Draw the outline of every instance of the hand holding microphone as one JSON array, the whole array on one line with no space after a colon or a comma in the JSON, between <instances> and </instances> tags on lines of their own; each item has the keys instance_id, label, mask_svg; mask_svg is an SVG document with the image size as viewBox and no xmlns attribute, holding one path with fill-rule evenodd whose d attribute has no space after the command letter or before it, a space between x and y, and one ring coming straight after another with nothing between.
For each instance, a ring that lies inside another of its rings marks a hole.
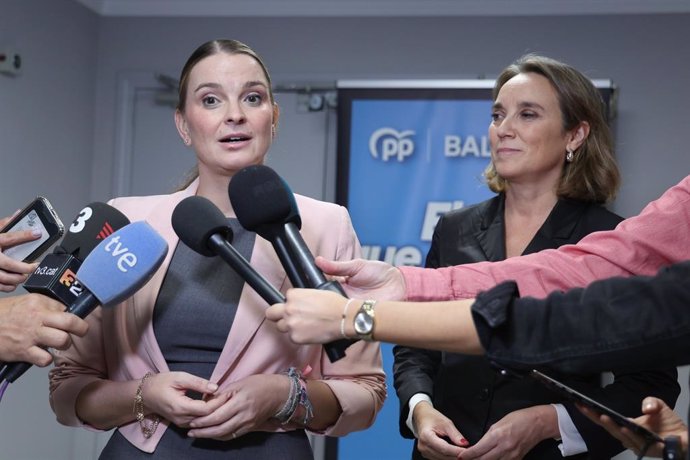
<instances>
[{"instance_id":1,"label":"hand holding microphone","mask_svg":"<svg viewBox=\"0 0 690 460\"><path fill-rule=\"evenodd\" d=\"M229 184L229 197L238 219L243 227L258 234L272 243L294 287L304 287L331 291L346 297L345 293L340 285L334 281L328 281L314 262L314 257L299 232L301 221L293 193L285 181L269 167L262 165L252 165L237 172ZM355 341L347 339L341 339L324 345L328 357L333 362L345 356L345 349Z\"/></svg>"},{"instance_id":2,"label":"hand holding microphone","mask_svg":"<svg viewBox=\"0 0 690 460\"><path fill-rule=\"evenodd\" d=\"M76 278L83 288L82 292L69 304L67 311L81 318L85 317L98 306L111 307L118 304L131 296L145 284L160 266L167 253L167 243L150 225L143 221L138 221L116 231L99 243L84 260L76 274ZM10 363L0 373L0 380L4 379L12 383L31 366L27 363Z\"/></svg>"},{"instance_id":3,"label":"hand holding microphone","mask_svg":"<svg viewBox=\"0 0 690 460\"><path fill-rule=\"evenodd\" d=\"M46 255L25 281L23 287L29 292L43 295L56 300L68 307L82 291L82 286L76 281L76 273L87 255L104 239L115 231L129 223L128 218L118 210L104 203L94 202L84 207L74 219L60 244L56 246L52 254ZM44 341L39 344L63 349L69 342L69 337L54 330L42 331L50 335L49 342ZM51 356L48 352L37 347L33 349L31 363L47 365ZM32 304L37 308L57 308L56 304L46 299L32 296L30 300L25 299L20 302ZM53 345L57 340L57 336L63 337L63 347ZM3 368L5 363L0 363L0 377L9 371ZM28 318L23 318L24 325L29 329Z\"/></svg>"}]
</instances>

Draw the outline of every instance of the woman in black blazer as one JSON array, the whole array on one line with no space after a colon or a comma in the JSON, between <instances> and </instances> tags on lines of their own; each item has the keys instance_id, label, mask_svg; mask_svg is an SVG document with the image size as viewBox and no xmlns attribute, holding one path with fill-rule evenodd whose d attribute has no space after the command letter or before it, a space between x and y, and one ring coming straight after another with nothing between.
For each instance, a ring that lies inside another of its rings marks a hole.
<instances>
[{"instance_id":1,"label":"woman in black blazer","mask_svg":"<svg viewBox=\"0 0 690 460\"><path fill-rule=\"evenodd\" d=\"M426 267L441 267L483 261L495 261L576 242L589 233L613 228L623 219L601 206L614 197L619 183L619 173L612 154L612 141L599 92L586 77L568 65L541 56L527 55L505 69L496 81L490 130L492 160L485 174L490 188L498 193L496 197L471 207L450 212L441 218L436 228ZM394 348L394 382L400 402L400 432L405 437L417 437L413 458L441 459L455 457L462 451L462 458L501 459L511 458L558 459L572 455L582 458L605 459L623 450L623 446L561 398L530 379L515 380L496 373L486 358L398 346ZM583 375L567 382L626 415L640 415L640 400L654 394L673 406L679 392L675 367L634 373L616 373L614 382L601 389L599 374Z\"/></svg>"}]
</instances>

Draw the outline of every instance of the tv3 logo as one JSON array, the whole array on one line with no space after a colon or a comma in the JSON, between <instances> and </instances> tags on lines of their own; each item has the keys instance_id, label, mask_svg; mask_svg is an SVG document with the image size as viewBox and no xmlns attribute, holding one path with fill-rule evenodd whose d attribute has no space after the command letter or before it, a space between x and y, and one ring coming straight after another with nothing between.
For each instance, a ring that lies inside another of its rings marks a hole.
<instances>
[{"instance_id":1,"label":"tv3 logo","mask_svg":"<svg viewBox=\"0 0 690 460\"><path fill-rule=\"evenodd\" d=\"M369 140L369 151L373 158L377 159L380 157L382 161L386 162L394 158L399 162L403 161L414 153L415 147L414 140L409 137L416 135L414 130L398 131L392 128L387 127L376 130L371 136Z\"/></svg>"},{"instance_id":2,"label":"tv3 logo","mask_svg":"<svg viewBox=\"0 0 690 460\"><path fill-rule=\"evenodd\" d=\"M75 219L70 226L69 231L72 233L78 233L82 231L86 226L89 220L93 215L93 209L88 206L83 208ZM97 234L96 239L104 239L111 235L114 231L113 227L106 221L103 226L100 232Z\"/></svg>"},{"instance_id":3,"label":"tv3 logo","mask_svg":"<svg viewBox=\"0 0 690 460\"><path fill-rule=\"evenodd\" d=\"M83 287L78 281L74 272L69 269L67 269L60 278L59 281L60 283L69 288L69 292L73 294L75 297L80 295L83 291Z\"/></svg>"}]
</instances>

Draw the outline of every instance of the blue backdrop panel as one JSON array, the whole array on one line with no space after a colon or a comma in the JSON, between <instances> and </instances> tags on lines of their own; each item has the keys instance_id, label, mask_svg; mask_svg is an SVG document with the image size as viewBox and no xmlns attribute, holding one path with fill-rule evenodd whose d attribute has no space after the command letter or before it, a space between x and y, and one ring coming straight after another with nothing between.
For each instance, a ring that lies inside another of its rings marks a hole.
<instances>
[{"instance_id":1,"label":"blue backdrop panel","mask_svg":"<svg viewBox=\"0 0 690 460\"><path fill-rule=\"evenodd\" d=\"M338 96L338 202L347 206L367 258L382 260L398 265L423 265L430 244L434 226L442 212L479 202L493 196L482 180L482 173L491 158L487 135L492 103L489 82L480 82L481 88L340 88ZM382 349L389 396L373 427L365 431L351 434L339 440L337 454L339 460L370 459L410 459L412 441L401 438L398 429L398 402L392 383L392 346L383 344Z\"/></svg>"}]
</instances>

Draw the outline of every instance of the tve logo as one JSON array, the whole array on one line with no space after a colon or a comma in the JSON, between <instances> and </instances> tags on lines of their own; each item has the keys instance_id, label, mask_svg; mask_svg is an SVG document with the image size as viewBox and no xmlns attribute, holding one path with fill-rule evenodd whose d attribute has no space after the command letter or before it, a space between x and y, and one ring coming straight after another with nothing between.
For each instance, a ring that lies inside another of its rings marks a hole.
<instances>
[{"instance_id":1,"label":"tve logo","mask_svg":"<svg viewBox=\"0 0 690 460\"><path fill-rule=\"evenodd\" d=\"M106 252L110 252L113 257L119 257L117 261L117 267L121 272L126 273L129 268L135 267L137 260L136 255L129 251L128 247L123 247L122 243L120 243L120 235L116 235L105 245L104 249Z\"/></svg>"},{"instance_id":2,"label":"tve logo","mask_svg":"<svg viewBox=\"0 0 690 460\"><path fill-rule=\"evenodd\" d=\"M387 127L376 130L371 136L369 142L369 150L373 158L378 159L379 157L382 161L387 162L392 158L396 158L400 162L404 161L407 157L413 154L415 149L415 145L413 139L408 138L416 134L414 130L408 130L400 132L392 128Z\"/></svg>"}]
</instances>

